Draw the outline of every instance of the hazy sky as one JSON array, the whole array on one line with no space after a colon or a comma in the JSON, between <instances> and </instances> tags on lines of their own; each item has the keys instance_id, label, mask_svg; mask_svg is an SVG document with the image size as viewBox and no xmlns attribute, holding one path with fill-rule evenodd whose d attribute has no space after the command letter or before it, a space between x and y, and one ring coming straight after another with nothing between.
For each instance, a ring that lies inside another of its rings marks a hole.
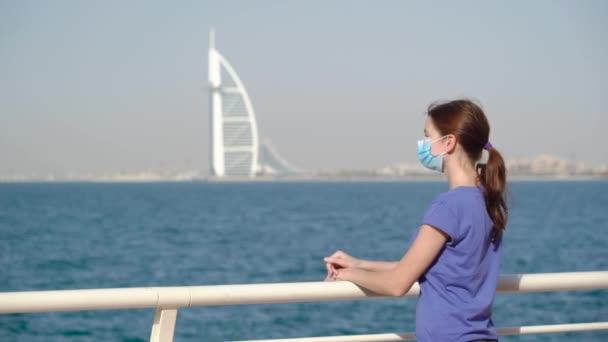
<instances>
[{"instance_id":1,"label":"hazy sky","mask_svg":"<svg viewBox=\"0 0 608 342\"><path fill-rule=\"evenodd\" d=\"M425 109L432 101L472 96L481 102L491 123L491 141L507 159L531 158L543 152L596 165L608 162L605 128L608 123L608 1L439 1L296 1L8 1L0 0L0 173L114 172L118 171L208 169L209 131L207 76L208 28L216 27L216 46L235 68L250 93L262 138L270 139L283 157L303 169L375 168L396 162L416 162L416 140L422 136Z\"/></svg>"}]
</instances>

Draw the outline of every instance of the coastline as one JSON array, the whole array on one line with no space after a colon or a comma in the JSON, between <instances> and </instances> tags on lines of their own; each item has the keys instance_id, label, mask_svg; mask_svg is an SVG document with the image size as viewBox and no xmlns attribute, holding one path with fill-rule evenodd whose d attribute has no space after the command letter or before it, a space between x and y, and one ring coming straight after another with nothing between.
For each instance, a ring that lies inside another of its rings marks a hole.
<instances>
[{"instance_id":1,"label":"coastline","mask_svg":"<svg viewBox=\"0 0 608 342\"><path fill-rule=\"evenodd\" d=\"M440 176L401 176L397 177L375 176L295 176L267 177L262 176L260 177L233 177L229 178L217 177L206 177L187 179L157 178L153 179L45 179L0 179L0 184L21 183L274 183L306 183L359 182L385 182L389 183L394 182L445 182L444 178ZM597 181L608 181L608 177L603 176L508 176L507 182L574 182Z\"/></svg>"}]
</instances>

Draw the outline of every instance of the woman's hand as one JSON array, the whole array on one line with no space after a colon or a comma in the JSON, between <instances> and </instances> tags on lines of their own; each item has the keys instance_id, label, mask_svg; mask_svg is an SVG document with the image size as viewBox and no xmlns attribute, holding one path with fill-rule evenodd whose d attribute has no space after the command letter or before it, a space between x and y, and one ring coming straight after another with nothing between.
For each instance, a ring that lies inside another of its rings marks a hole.
<instances>
[{"instance_id":1,"label":"woman's hand","mask_svg":"<svg viewBox=\"0 0 608 342\"><path fill-rule=\"evenodd\" d=\"M324 258L324 261L333 265L336 269L343 268L355 268L359 266L360 260L351 256L348 254L338 249L335 253L328 257Z\"/></svg>"},{"instance_id":2,"label":"woman's hand","mask_svg":"<svg viewBox=\"0 0 608 342\"><path fill-rule=\"evenodd\" d=\"M336 280L337 272L337 271L333 265L329 263L326 263L327 273L327 277L326 275L325 281L331 281Z\"/></svg>"},{"instance_id":3,"label":"woman's hand","mask_svg":"<svg viewBox=\"0 0 608 342\"><path fill-rule=\"evenodd\" d=\"M330 256L325 258L324 259L328 273L325 280L347 280L343 278L345 276L344 271L351 268L355 268L360 264L360 260L353 257L344 252L339 250Z\"/></svg>"},{"instance_id":4,"label":"woman's hand","mask_svg":"<svg viewBox=\"0 0 608 342\"><path fill-rule=\"evenodd\" d=\"M324 281L334 281L341 280L350 281L351 279L351 275L352 273L357 271L357 269L353 268L343 268L337 269L333 267L331 263L326 263L326 265L328 272L327 276Z\"/></svg>"},{"instance_id":5,"label":"woman's hand","mask_svg":"<svg viewBox=\"0 0 608 342\"><path fill-rule=\"evenodd\" d=\"M335 271L335 275L334 276L331 280L335 281L339 280L346 281L352 281L353 278L352 275L361 270L359 270L355 268L342 268Z\"/></svg>"}]
</instances>

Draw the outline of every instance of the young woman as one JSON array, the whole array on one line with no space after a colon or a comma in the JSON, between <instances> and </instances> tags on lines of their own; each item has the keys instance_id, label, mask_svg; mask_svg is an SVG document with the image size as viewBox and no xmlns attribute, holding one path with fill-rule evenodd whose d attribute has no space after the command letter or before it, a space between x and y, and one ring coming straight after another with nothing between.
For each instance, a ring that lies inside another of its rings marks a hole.
<instances>
[{"instance_id":1,"label":"young woman","mask_svg":"<svg viewBox=\"0 0 608 342\"><path fill-rule=\"evenodd\" d=\"M421 289L416 311L416 336L418 341L497 341L497 336L491 317L492 305L498 281L501 249L501 238L507 222L508 210L504 196L506 177L504 162L500 154L489 142L490 127L487 119L481 108L469 100L458 100L440 104L434 104L429 107L424 130L425 139L418 141L418 156L421 163L429 169L445 173L449 184L449 191L440 194L430 204L416 232L414 241L399 262L369 261L355 258L339 250L324 260L328 271L328 280L342 280L349 281L377 293L392 296L403 296L417 280ZM489 155L486 164L480 163L484 149Z\"/></svg>"}]
</instances>

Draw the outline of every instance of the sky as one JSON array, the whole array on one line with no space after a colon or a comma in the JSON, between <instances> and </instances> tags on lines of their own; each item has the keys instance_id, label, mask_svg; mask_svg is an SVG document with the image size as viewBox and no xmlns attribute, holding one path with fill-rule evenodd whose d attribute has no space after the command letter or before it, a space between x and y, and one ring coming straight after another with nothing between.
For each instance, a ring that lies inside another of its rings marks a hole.
<instances>
[{"instance_id":1,"label":"sky","mask_svg":"<svg viewBox=\"0 0 608 342\"><path fill-rule=\"evenodd\" d=\"M599 166L608 162L604 132L608 124L608 1L116 1L0 1L0 174L29 174L94 173L209 169L209 106L207 78L207 57L210 27L216 29L216 48L230 61L250 94L262 139L269 139L284 159L305 170L373 169L394 163L417 163L416 140L422 138L426 107L432 102L466 97L479 100L491 124L490 140L506 160L531 159L542 153Z\"/></svg>"}]
</instances>

